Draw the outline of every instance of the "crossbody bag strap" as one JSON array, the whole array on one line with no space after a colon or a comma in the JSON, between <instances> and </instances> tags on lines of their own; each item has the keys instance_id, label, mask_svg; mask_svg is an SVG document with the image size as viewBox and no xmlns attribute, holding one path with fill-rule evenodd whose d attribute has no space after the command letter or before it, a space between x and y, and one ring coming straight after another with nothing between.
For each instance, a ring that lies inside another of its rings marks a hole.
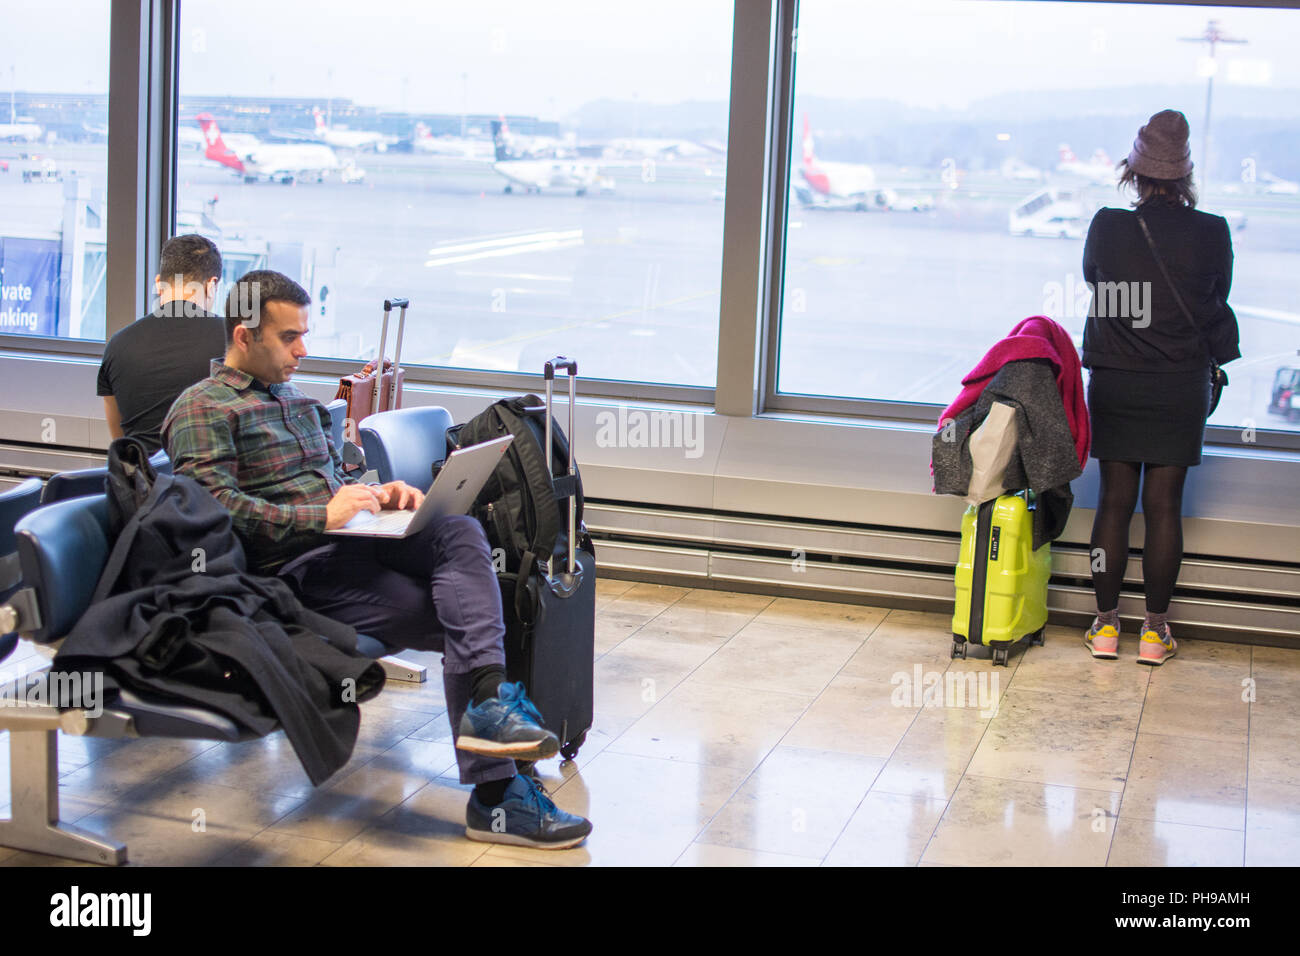
<instances>
[{"instance_id":1,"label":"crossbody bag strap","mask_svg":"<svg viewBox=\"0 0 1300 956\"><path fill-rule=\"evenodd\" d=\"M1211 364L1217 369L1218 365L1207 337L1183 299L1171 277L1159 252L1149 229L1140 211L1136 211L1136 217L1152 255L1178 306L1184 316L1192 326L1205 348Z\"/></svg>"}]
</instances>

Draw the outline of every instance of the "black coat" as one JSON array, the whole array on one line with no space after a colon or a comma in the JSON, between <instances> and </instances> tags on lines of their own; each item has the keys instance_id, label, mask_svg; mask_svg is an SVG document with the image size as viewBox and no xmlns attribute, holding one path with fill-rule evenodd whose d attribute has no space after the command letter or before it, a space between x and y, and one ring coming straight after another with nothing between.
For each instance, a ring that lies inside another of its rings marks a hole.
<instances>
[{"instance_id":1,"label":"black coat","mask_svg":"<svg viewBox=\"0 0 1300 956\"><path fill-rule=\"evenodd\" d=\"M313 784L319 784L349 761L359 727L359 703L377 694L385 681L380 665L356 654L356 631L304 608L283 581L247 574L244 553L225 510L199 483L183 476L155 475L142 443L120 438L110 448L109 511L115 543L89 609L66 638L54 660L54 671L103 672L108 699L120 685L144 694L219 712L259 737L282 727Z\"/></svg>"},{"instance_id":2,"label":"black coat","mask_svg":"<svg viewBox=\"0 0 1300 956\"><path fill-rule=\"evenodd\" d=\"M1209 357L1200 337L1180 309L1156 262L1133 211L1104 207L1094 215L1084 248L1083 271L1087 283L1137 283L1150 313L1143 316L1105 314L1119 301L1095 295L1084 330L1082 363L1086 368L1103 367L1135 371L1189 371L1210 366ZM1236 316L1226 302L1232 281L1233 257L1229 228L1224 218L1167 202L1150 202L1143 206L1143 215L1163 260L1184 301L1211 344L1213 357L1220 365L1240 357Z\"/></svg>"}]
</instances>

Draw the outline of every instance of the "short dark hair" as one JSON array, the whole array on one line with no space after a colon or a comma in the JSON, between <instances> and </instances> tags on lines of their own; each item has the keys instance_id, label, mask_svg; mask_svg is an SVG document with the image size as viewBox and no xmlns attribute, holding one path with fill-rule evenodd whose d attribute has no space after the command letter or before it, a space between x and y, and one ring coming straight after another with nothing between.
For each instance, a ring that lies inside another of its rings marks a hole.
<instances>
[{"instance_id":1,"label":"short dark hair","mask_svg":"<svg viewBox=\"0 0 1300 956\"><path fill-rule=\"evenodd\" d=\"M1126 158L1117 165L1121 174L1116 188L1132 187L1137 194L1136 206L1141 206L1153 201L1179 204L1194 208L1197 203L1197 194L1191 173L1178 179L1167 180L1148 177L1133 171Z\"/></svg>"},{"instance_id":2,"label":"short dark hair","mask_svg":"<svg viewBox=\"0 0 1300 956\"><path fill-rule=\"evenodd\" d=\"M179 276L186 283L205 284L213 278L220 278L222 274L222 258L217 246L208 238L195 234L174 236L165 242L161 251L158 274L164 283L174 284Z\"/></svg>"},{"instance_id":3,"label":"short dark hair","mask_svg":"<svg viewBox=\"0 0 1300 956\"><path fill-rule=\"evenodd\" d=\"M254 340L260 339L261 306L270 302L283 301L299 306L310 305L311 297L303 287L284 274L269 270L256 270L246 274L231 286L227 299L225 324L227 345L233 345L234 331L242 323L253 329Z\"/></svg>"}]
</instances>

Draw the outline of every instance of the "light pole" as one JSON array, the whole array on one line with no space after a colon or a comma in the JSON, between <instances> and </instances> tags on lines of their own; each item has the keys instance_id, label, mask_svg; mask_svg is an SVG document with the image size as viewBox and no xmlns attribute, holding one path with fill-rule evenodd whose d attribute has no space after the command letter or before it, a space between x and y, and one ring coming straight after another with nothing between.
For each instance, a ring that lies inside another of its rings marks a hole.
<instances>
[{"instance_id":1,"label":"light pole","mask_svg":"<svg viewBox=\"0 0 1300 956\"><path fill-rule=\"evenodd\" d=\"M1218 19L1210 19L1203 34L1198 37L1188 37L1180 38L1180 42L1209 43L1209 56L1206 68L1207 76L1207 86L1202 149L1202 158L1200 178L1202 191L1208 195L1209 175L1209 158L1211 138L1211 122L1213 79L1217 71L1216 48L1219 43L1238 44L1246 44L1248 40L1229 37L1223 33Z\"/></svg>"}]
</instances>

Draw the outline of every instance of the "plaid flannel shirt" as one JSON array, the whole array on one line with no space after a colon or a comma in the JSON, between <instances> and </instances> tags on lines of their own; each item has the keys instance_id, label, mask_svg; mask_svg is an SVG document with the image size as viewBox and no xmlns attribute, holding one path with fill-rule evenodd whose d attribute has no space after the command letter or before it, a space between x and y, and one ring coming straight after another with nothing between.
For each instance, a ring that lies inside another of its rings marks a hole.
<instances>
[{"instance_id":1,"label":"plaid flannel shirt","mask_svg":"<svg viewBox=\"0 0 1300 956\"><path fill-rule=\"evenodd\" d=\"M182 393L170 410L162 426L162 439L176 472L198 480L229 512L254 570L270 571L297 555L325 542L326 505L341 486L357 482L343 472L341 457L330 436L329 415L323 405L287 383L266 386L248 374L212 360L211 375Z\"/></svg>"}]
</instances>

